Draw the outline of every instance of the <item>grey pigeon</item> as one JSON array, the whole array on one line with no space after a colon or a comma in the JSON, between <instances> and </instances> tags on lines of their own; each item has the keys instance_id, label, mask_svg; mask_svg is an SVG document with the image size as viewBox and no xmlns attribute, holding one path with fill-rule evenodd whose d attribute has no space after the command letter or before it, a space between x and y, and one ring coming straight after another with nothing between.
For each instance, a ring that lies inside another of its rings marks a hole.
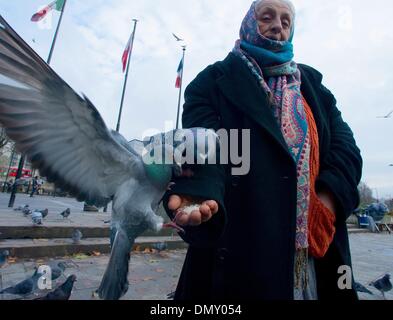
<instances>
[{"instance_id":1,"label":"grey pigeon","mask_svg":"<svg viewBox=\"0 0 393 320\"><path fill-rule=\"evenodd\" d=\"M392 290L392 284L390 280L390 274L385 274L384 276L370 283L371 284L369 285L374 287L381 292L385 300L385 292Z\"/></svg>"},{"instance_id":2,"label":"grey pigeon","mask_svg":"<svg viewBox=\"0 0 393 320\"><path fill-rule=\"evenodd\" d=\"M65 263L61 262L53 262L49 264L49 266L51 269L51 280L53 281L58 279L64 272L66 268L66 267Z\"/></svg>"},{"instance_id":3,"label":"grey pigeon","mask_svg":"<svg viewBox=\"0 0 393 320\"><path fill-rule=\"evenodd\" d=\"M354 282L354 289L359 292L367 293L371 295L373 295L373 293L364 286L361 284L357 282Z\"/></svg>"},{"instance_id":4,"label":"grey pigeon","mask_svg":"<svg viewBox=\"0 0 393 320\"><path fill-rule=\"evenodd\" d=\"M43 217L41 212L37 211L34 211L31 215L32 221L34 225L42 225L43 221Z\"/></svg>"},{"instance_id":5,"label":"grey pigeon","mask_svg":"<svg viewBox=\"0 0 393 320\"><path fill-rule=\"evenodd\" d=\"M159 243L154 243L152 246L152 248L158 251L159 252L160 252L167 249L167 247L168 247L166 242L157 242Z\"/></svg>"},{"instance_id":6,"label":"grey pigeon","mask_svg":"<svg viewBox=\"0 0 393 320\"><path fill-rule=\"evenodd\" d=\"M72 238L74 244L79 244L83 236L82 232L80 230L76 229L73 233Z\"/></svg>"},{"instance_id":7,"label":"grey pigeon","mask_svg":"<svg viewBox=\"0 0 393 320\"><path fill-rule=\"evenodd\" d=\"M36 269L33 275L30 277L15 285L16 286L9 287L1 291L0 290L0 294L4 294L4 293L16 295L27 295L31 293L37 289L38 287L38 281L42 274L38 273L38 269Z\"/></svg>"},{"instance_id":8,"label":"grey pigeon","mask_svg":"<svg viewBox=\"0 0 393 320\"><path fill-rule=\"evenodd\" d=\"M70 216L71 212L70 208L67 208L67 209L60 213L60 215L64 218L68 218Z\"/></svg>"},{"instance_id":9,"label":"grey pigeon","mask_svg":"<svg viewBox=\"0 0 393 320\"><path fill-rule=\"evenodd\" d=\"M69 299L71 295L74 283L76 280L76 276L74 275L70 275L65 282L53 291L42 297L33 300L65 300L69 300Z\"/></svg>"},{"instance_id":10,"label":"grey pigeon","mask_svg":"<svg viewBox=\"0 0 393 320\"><path fill-rule=\"evenodd\" d=\"M30 205L26 205L24 206L18 206L18 207L13 210L15 211L22 211L30 207L28 206Z\"/></svg>"},{"instance_id":11,"label":"grey pigeon","mask_svg":"<svg viewBox=\"0 0 393 320\"><path fill-rule=\"evenodd\" d=\"M43 210L34 210L40 212L41 213L43 218L46 218L47 217L49 212L47 208Z\"/></svg>"},{"instance_id":12,"label":"grey pigeon","mask_svg":"<svg viewBox=\"0 0 393 320\"><path fill-rule=\"evenodd\" d=\"M22 210L23 214L26 216L31 214L34 212L31 210L30 209L27 205L27 207L24 207Z\"/></svg>"},{"instance_id":13,"label":"grey pigeon","mask_svg":"<svg viewBox=\"0 0 393 320\"><path fill-rule=\"evenodd\" d=\"M195 151L198 162L216 154L215 148L209 148L208 157L204 157L206 153L206 139L217 145L218 137L214 131L200 128L176 130L156 135L142 141L134 140L130 143L120 134L107 128L101 116L90 100L85 96L81 96L71 89L7 23L4 19L0 16L0 68L0 73L6 80L0 79L0 123L10 138L15 141L17 149L26 156L42 176L86 204L103 207L113 200L111 223L111 256L98 291L101 299L116 300L125 294L128 289L127 277L131 250L136 238L149 229L159 232L165 226L163 218L157 215L159 204L165 193L173 175L181 175L182 154ZM196 139L204 135L205 139Z\"/></svg>"},{"instance_id":14,"label":"grey pigeon","mask_svg":"<svg viewBox=\"0 0 393 320\"><path fill-rule=\"evenodd\" d=\"M8 256L9 258L10 252L8 250L4 250L0 252L0 268L4 266L7 261Z\"/></svg>"}]
</instances>

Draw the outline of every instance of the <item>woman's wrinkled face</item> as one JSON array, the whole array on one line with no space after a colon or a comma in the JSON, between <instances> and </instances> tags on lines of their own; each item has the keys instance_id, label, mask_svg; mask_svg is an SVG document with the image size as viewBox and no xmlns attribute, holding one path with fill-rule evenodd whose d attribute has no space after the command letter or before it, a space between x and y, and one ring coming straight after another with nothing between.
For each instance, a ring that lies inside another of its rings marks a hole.
<instances>
[{"instance_id":1,"label":"woman's wrinkled face","mask_svg":"<svg viewBox=\"0 0 393 320\"><path fill-rule=\"evenodd\" d=\"M290 38L293 19L292 11L286 3L279 0L267 0L257 4L256 10L256 15L259 27L260 33L267 38L278 41L286 41Z\"/></svg>"}]
</instances>

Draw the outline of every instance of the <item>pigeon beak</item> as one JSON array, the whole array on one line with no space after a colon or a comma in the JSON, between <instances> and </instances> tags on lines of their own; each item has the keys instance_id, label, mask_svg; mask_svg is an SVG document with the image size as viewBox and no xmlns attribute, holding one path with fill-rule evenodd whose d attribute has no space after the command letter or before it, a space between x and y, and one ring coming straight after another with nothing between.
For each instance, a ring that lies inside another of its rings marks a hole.
<instances>
[{"instance_id":1,"label":"pigeon beak","mask_svg":"<svg viewBox=\"0 0 393 320\"><path fill-rule=\"evenodd\" d=\"M181 177L183 172L182 167L180 164L176 163L175 163L173 168L173 172L176 178L177 177Z\"/></svg>"}]
</instances>

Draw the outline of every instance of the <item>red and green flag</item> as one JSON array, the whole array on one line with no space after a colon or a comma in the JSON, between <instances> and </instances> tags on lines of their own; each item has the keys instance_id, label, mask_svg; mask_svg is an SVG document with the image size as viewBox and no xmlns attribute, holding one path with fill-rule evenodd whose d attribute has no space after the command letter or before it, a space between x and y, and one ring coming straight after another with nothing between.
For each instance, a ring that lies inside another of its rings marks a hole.
<instances>
[{"instance_id":1,"label":"red and green flag","mask_svg":"<svg viewBox=\"0 0 393 320\"><path fill-rule=\"evenodd\" d=\"M125 49L122 56L122 60L123 72L125 72L127 65L128 60L130 55L130 52L132 52L133 42L133 37L134 33L132 33L128 41Z\"/></svg>"},{"instance_id":2,"label":"red and green flag","mask_svg":"<svg viewBox=\"0 0 393 320\"><path fill-rule=\"evenodd\" d=\"M36 13L31 17L31 21L36 22L37 22L43 19L49 12L53 10L62 11L63 9L65 0L56 0L47 5L47 6Z\"/></svg>"},{"instance_id":3,"label":"red and green flag","mask_svg":"<svg viewBox=\"0 0 393 320\"><path fill-rule=\"evenodd\" d=\"M176 88L180 88L182 81L182 74L184 62L183 64L183 58L182 58L178 67L177 72L177 76L175 86Z\"/></svg>"}]
</instances>

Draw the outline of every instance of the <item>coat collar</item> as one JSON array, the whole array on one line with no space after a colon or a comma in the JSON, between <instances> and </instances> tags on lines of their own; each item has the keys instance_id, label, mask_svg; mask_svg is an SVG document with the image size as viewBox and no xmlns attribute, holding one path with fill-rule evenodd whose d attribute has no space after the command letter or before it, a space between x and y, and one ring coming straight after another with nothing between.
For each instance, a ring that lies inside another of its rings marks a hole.
<instances>
[{"instance_id":1,"label":"coat collar","mask_svg":"<svg viewBox=\"0 0 393 320\"><path fill-rule=\"evenodd\" d=\"M217 81L218 86L222 92L235 106L252 119L261 127L267 131L282 148L285 153L293 159L289 151L285 140L270 108L270 103L267 95L262 88L243 61L231 52L224 61L219 64L223 74ZM316 123L318 128L321 128L321 118L319 113L314 106L319 104L316 100L316 95L312 87L312 82L301 65L299 66L302 76L302 82L301 89L302 93L312 109Z\"/></svg>"},{"instance_id":2,"label":"coat collar","mask_svg":"<svg viewBox=\"0 0 393 320\"><path fill-rule=\"evenodd\" d=\"M251 73L243 61L232 53L231 52L221 65L222 67L223 74L217 81L219 87L223 94L239 109L246 114L270 134L278 143L282 148L285 153L293 159L288 149L287 145L279 127L270 108L270 103L267 95L260 86L256 79Z\"/></svg>"}]
</instances>

